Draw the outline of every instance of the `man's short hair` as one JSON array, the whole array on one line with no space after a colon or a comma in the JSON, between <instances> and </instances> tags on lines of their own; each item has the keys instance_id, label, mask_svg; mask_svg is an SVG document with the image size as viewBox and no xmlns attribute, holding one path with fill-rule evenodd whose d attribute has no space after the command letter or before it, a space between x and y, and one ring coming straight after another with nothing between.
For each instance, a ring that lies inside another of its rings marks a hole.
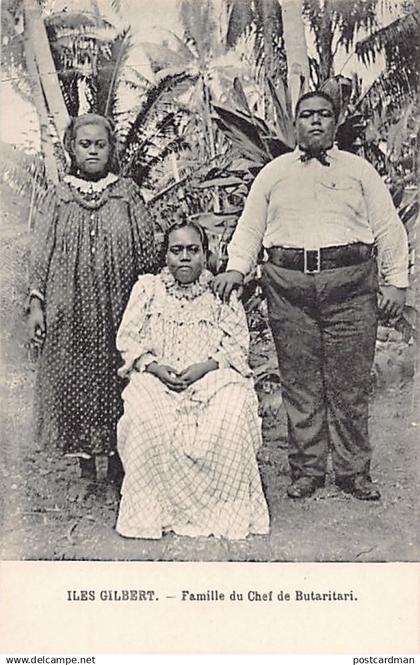
<instances>
[{"instance_id":1,"label":"man's short hair","mask_svg":"<svg viewBox=\"0 0 420 665\"><path fill-rule=\"evenodd\" d=\"M296 104L295 111L295 117L296 119L301 105L305 100L313 98L322 98L329 102L332 107L334 113L335 121L338 122L339 112L332 97L327 93L321 90L317 91L311 91L304 94L299 98Z\"/></svg>"}]
</instances>

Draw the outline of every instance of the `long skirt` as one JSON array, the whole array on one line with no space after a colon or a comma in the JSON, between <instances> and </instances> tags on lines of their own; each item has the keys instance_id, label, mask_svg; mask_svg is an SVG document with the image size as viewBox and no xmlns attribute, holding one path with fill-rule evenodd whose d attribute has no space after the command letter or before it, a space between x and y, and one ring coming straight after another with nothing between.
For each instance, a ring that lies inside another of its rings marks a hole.
<instances>
[{"instance_id":1,"label":"long skirt","mask_svg":"<svg viewBox=\"0 0 420 665\"><path fill-rule=\"evenodd\" d=\"M171 530L180 535L224 537L230 539L244 539L249 533L264 534L269 531L269 519L255 454L261 443L261 431L257 400L251 380L245 379L232 369L222 369L211 372L179 394L170 390L157 378L147 373L132 373L129 384L123 393L124 413L118 425L118 448L125 470L120 508L116 528L122 536L156 539Z\"/></svg>"}]
</instances>

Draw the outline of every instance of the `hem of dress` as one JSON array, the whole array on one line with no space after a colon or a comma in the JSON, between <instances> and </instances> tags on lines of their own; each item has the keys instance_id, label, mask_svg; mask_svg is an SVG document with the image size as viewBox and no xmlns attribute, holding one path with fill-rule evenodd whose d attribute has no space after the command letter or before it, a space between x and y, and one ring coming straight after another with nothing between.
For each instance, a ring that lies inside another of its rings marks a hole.
<instances>
[{"instance_id":1,"label":"hem of dress","mask_svg":"<svg viewBox=\"0 0 420 665\"><path fill-rule=\"evenodd\" d=\"M208 538L213 537L216 539L223 539L231 541L241 540L245 540L250 536L259 536L268 535L270 531L269 527L254 528L250 528L246 534L227 535L223 533L218 533L216 529L201 529L187 525L179 525L175 526L161 528L160 532L156 531L141 531L120 529L117 525L116 530L119 535L125 538L151 540L158 540L170 533L180 536L193 538L204 537Z\"/></svg>"}]
</instances>

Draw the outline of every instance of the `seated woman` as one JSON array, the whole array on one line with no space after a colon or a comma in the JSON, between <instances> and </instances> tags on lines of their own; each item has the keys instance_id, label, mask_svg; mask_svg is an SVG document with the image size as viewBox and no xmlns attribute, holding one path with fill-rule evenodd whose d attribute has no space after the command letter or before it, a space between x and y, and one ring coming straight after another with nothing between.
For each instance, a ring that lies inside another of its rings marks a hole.
<instances>
[{"instance_id":1,"label":"seated woman","mask_svg":"<svg viewBox=\"0 0 420 665\"><path fill-rule=\"evenodd\" d=\"M123 393L124 413L118 424L118 448L125 471L120 508L116 528L122 536L138 538L159 538L167 531L190 536L214 536L241 540L249 534L267 534L269 529L269 519L255 454L262 441L257 399L247 359L249 337L243 306L233 296L229 304L221 302L210 290L212 275L205 269L208 243L205 233L199 225L185 221L171 227L163 240L167 266L157 275L142 275L134 287L117 336L117 346L125 362L119 374L130 379Z\"/></svg>"}]
</instances>

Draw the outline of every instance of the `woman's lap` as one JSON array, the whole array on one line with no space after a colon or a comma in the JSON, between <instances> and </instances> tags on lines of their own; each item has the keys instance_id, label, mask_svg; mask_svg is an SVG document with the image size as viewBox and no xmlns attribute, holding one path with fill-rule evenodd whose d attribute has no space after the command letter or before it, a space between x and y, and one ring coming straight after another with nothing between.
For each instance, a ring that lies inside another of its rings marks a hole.
<instances>
[{"instance_id":1,"label":"woman's lap","mask_svg":"<svg viewBox=\"0 0 420 665\"><path fill-rule=\"evenodd\" d=\"M260 443L260 430L255 393L249 388L249 383L238 375L232 376L233 382L222 385L229 372L197 386L187 395L172 393L155 377L145 374L135 374L124 392L125 413L119 424L119 449L126 470L118 529L124 535L131 535L157 532L171 521L177 522L176 531L180 533L186 524L200 526L211 531L220 527L223 535L246 532L249 519L256 505L262 521L256 530L264 529L265 519L264 506L255 453ZM203 402L206 387L212 396ZM260 496L257 502L250 498L255 492Z\"/></svg>"}]
</instances>

